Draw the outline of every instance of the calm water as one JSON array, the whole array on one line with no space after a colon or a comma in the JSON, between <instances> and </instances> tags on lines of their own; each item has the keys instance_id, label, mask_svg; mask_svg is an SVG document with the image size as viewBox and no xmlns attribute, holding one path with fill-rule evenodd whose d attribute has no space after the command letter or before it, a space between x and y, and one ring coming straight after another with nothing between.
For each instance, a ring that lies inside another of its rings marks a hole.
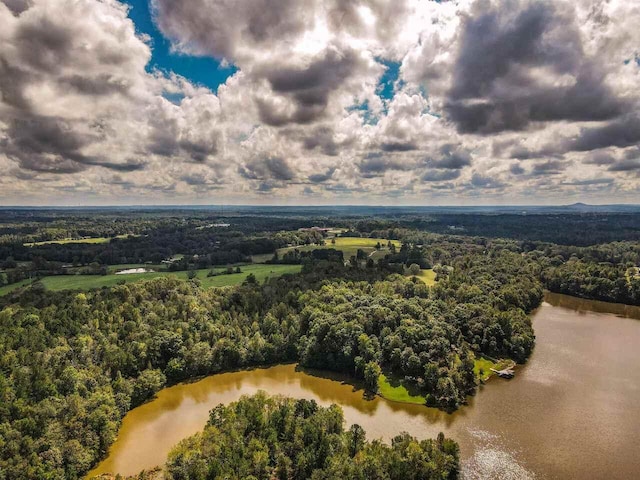
<instances>
[{"instance_id":1,"label":"calm water","mask_svg":"<svg viewBox=\"0 0 640 480\"><path fill-rule=\"evenodd\" d=\"M536 349L527 365L519 368L514 380L491 379L466 407L451 415L421 406L393 403L382 399L364 400L362 391L340 381L339 377L320 377L297 370L295 364L216 375L195 383L174 386L159 393L157 399L131 411L125 418L117 440L108 457L90 474L109 473L131 474L163 463L171 447L181 439L202 429L213 406L229 402L262 389L270 393L315 399L324 406L335 402L343 408L347 422L362 424L370 438L390 438L403 430L419 437L435 437L440 430L457 440L461 447L464 477L468 479L526 479L530 478L567 479L640 479L640 457L637 453L640 435L640 308L587 301L548 293L545 303L533 316L537 339Z\"/></svg>"}]
</instances>

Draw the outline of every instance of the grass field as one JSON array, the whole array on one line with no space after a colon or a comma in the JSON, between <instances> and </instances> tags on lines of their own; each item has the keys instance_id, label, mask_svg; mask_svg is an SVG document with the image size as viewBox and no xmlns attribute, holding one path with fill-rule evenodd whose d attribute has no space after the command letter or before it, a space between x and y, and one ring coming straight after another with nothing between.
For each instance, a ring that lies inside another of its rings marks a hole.
<instances>
[{"instance_id":1,"label":"grass field","mask_svg":"<svg viewBox=\"0 0 640 480\"><path fill-rule=\"evenodd\" d=\"M426 397L419 395L412 395L409 391L400 381L387 378L383 373L379 378L379 394L384 398L393 401L423 405L426 404ZM513 362L509 360L501 360L496 363L485 357L476 357L474 360L474 373L479 380L485 381L495 374L489 369L493 368L498 370L504 368ZM482 375L479 373L482 368Z\"/></svg>"},{"instance_id":2,"label":"grass field","mask_svg":"<svg viewBox=\"0 0 640 480\"><path fill-rule=\"evenodd\" d=\"M477 378L483 381L485 381L492 376L496 374L490 370L492 368L497 370L501 370L515 365L515 362L509 359L500 359L495 362L488 358L479 356L474 359L474 372ZM480 370L482 367L483 373L481 377Z\"/></svg>"},{"instance_id":3,"label":"grass field","mask_svg":"<svg viewBox=\"0 0 640 480\"><path fill-rule=\"evenodd\" d=\"M326 249L333 248L337 250L341 250L344 254L345 261L352 256L356 256L358 248L364 250L371 258L376 259L384 257L385 254L389 253L389 249L386 246L389 241L385 239L373 238L341 237L335 237L335 244L332 244L331 239L327 239L324 245L310 245L282 248L277 251L280 256L288 251L296 249L307 252L318 249ZM401 244L398 240L392 240L396 248L400 248ZM376 251L375 246L379 242L383 247L380 251Z\"/></svg>"},{"instance_id":4,"label":"grass field","mask_svg":"<svg viewBox=\"0 0 640 480\"><path fill-rule=\"evenodd\" d=\"M253 273L258 281L262 282L267 278L272 278L291 273L299 273L302 267L301 265L265 265L258 264L252 265L241 266L242 273L236 274L221 275L213 277L206 277L209 270L199 270L197 278L200 280L203 288L219 287L236 285L242 283L249 274Z\"/></svg>"},{"instance_id":5,"label":"grass field","mask_svg":"<svg viewBox=\"0 0 640 480\"><path fill-rule=\"evenodd\" d=\"M9 293L17 288L24 286L30 283L30 280L23 280L23 281L0 287L0 296L3 296Z\"/></svg>"},{"instance_id":6,"label":"grass field","mask_svg":"<svg viewBox=\"0 0 640 480\"><path fill-rule=\"evenodd\" d=\"M94 237L96 238L67 239L55 240L38 242L24 243L23 246L35 246L49 244L69 244L73 243L96 244L100 244L107 243L111 241L112 237ZM130 235L119 235L113 238L125 238Z\"/></svg>"},{"instance_id":7,"label":"grass field","mask_svg":"<svg viewBox=\"0 0 640 480\"><path fill-rule=\"evenodd\" d=\"M41 280L47 289L56 291L63 290L88 290L96 288L113 286L124 282L131 283L162 277L172 277L187 280L187 271L178 272L154 272L120 275L111 274L102 276L96 275L65 275L45 277ZM200 281L203 288L231 286L241 284L249 274L253 273L258 281L262 282L266 277L276 277L288 273L297 273L301 270L301 265L246 265L241 267L242 273L225 274L212 277L206 277L210 269L197 270L196 278ZM10 285L0 288L0 295L6 295L15 289L28 284L28 280L20 283ZM223 272L226 268L215 268L216 271Z\"/></svg>"},{"instance_id":8,"label":"grass field","mask_svg":"<svg viewBox=\"0 0 640 480\"><path fill-rule=\"evenodd\" d=\"M418 278L422 280L427 286L432 286L436 284L436 273L431 269L423 269L417 277Z\"/></svg>"},{"instance_id":9,"label":"grass field","mask_svg":"<svg viewBox=\"0 0 640 480\"><path fill-rule=\"evenodd\" d=\"M379 394L384 398L393 401L424 405L426 402L426 398L419 395L413 395L399 382L391 381L382 373L379 378Z\"/></svg>"},{"instance_id":10,"label":"grass field","mask_svg":"<svg viewBox=\"0 0 640 480\"><path fill-rule=\"evenodd\" d=\"M476 357L474 360L474 372L477 378L485 382L493 373L490 369L492 368L496 368L496 364L492 361L484 357ZM482 374L479 372L482 368Z\"/></svg>"}]
</instances>

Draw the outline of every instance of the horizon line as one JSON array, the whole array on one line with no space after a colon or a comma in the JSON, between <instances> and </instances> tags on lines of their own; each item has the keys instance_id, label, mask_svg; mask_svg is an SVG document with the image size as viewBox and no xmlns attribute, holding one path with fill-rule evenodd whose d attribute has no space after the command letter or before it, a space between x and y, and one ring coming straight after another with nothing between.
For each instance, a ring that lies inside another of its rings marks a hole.
<instances>
[{"instance_id":1,"label":"horizon line","mask_svg":"<svg viewBox=\"0 0 640 480\"><path fill-rule=\"evenodd\" d=\"M201 208L226 207L235 208L239 207L250 208L292 208L296 209L309 208L329 208L336 207L347 208L351 207L364 208L386 208L390 209L405 208L468 208L472 209L483 208L552 208L577 206L594 207L640 207L640 203L596 203L575 202L563 204L497 204L475 205L456 204L436 205L415 204L397 205L367 204L311 204L307 205L273 204L226 204L222 203L202 204L114 204L92 205L75 205L71 204L55 205L46 205L42 204L36 205L0 205L0 210L21 209L62 209L67 208L80 209L103 208L170 208L193 207Z\"/></svg>"}]
</instances>

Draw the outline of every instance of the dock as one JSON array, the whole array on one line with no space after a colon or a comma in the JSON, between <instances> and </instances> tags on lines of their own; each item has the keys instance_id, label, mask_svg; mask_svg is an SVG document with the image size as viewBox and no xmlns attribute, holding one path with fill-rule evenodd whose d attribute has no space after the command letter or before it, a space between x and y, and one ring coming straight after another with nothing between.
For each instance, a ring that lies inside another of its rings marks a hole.
<instances>
[{"instance_id":1,"label":"dock","mask_svg":"<svg viewBox=\"0 0 640 480\"><path fill-rule=\"evenodd\" d=\"M498 375L499 377L509 379L513 378L515 376L515 372L512 367L508 367L502 370L498 370L491 368L490 370Z\"/></svg>"}]
</instances>

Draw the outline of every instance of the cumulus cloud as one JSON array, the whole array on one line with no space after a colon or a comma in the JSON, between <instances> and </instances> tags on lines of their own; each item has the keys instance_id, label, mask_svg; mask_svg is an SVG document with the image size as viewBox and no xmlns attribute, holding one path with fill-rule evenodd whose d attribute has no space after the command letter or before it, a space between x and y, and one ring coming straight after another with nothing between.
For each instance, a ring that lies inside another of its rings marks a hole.
<instances>
[{"instance_id":1,"label":"cumulus cloud","mask_svg":"<svg viewBox=\"0 0 640 480\"><path fill-rule=\"evenodd\" d=\"M93 4L86 2L67 2L54 0L47 2L11 2L6 5L9 11L0 4L0 22L5 26L0 47L0 112L3 125L2 152L25 169L61 174L79 172L92 165L124 171L134 170L127 155L118 160L118 151L108 157L98 148L109 141L109 134L131 115L122 110L134 103L140 89L145 89L146 78L137 74L144 69L150 54L148 46L135 37L132 23L126 21L126 9L119 4ZM70 17L55 14L64 9Z\"/></svg>"},{"instance_id":2,"label":"cumulus cloud","mask_svg":"<svg viewBox=\"0 0 640 480\"><path fill-rule=\"evenodd\" d=\"M239 168L239 172L244 178L252 180L265 180L288 181L295 179L295 175L290 165L285 159L278 157L268 157L264 158L257 158L247 163Z\"/></svg>"},{"instance_id":3,"label":"cumulus cloud","mask_svg":"<svg viewBox=\"0 0 640 480\"><path fill-rule=\"evenodd\" d=\"M454 65L452 87L447 93L446 110L460 131L482 133L524 129L532 122L569 120L576 121L595 121L613 118L624 111L625 105L605 83L607 72L602 70L598 61L585 53L572 7L549 1L515 1L511 2L478 2L463 22L459 51Z\"/></svg>"},{"instance_id":4,"label":"cumulus cloud","mask_svg":"<svg viewBox=\"0 0 640 480\"><path fill-rule=\"evenodd\" d=\"M606 170L613 172L619 172L636 171L640 171L640 157L636 158L626 158L619 161L609 166Z\"/></svg>"},{"instance_id":5,"label":"cumulus cloud","mask_svg":"<svg viewBox=\"0 0 640 480\"><path fill-rule=\"evenodd\" d=\"M617 119L602 126L586 128L582 129L578 137L567 143L567 150L582 151L588 151L613 146L622 148L638 144L640 143L640 117L636 112L634 114Z\"/></svg>"},{"instance_id":6,"label":"cumulus cloud","mask_svg":"<svg viewBox=\"0 0 640 480\"><path fill-rule=\"evenodd\" d=\"M580 186L603 185L609 185L613 183L615 179L611 178L601 177L603 178L592 178L588 179L571 181L566 181L562 183L565 185Z\"/></svg>"},{"instance_id":7,"label":"cumulus cloud","mask_svg":"<svg viewBox=\"0 0 640 480\"><path fill-rule=\"evenodd\" d=\"M597 151L590 155L586 156L583 160L583 164L589 164L601 166L605 165L609 165L615 163L616 161L615 157L611 153L604 151Z\"/></svg>"},{"instance_id":8,"label":"cumulus cloud","mask_svg":"<svg viewBox=\"0 0 640 480\"><path fill-rule=\"evenodd\" d=\"M497 179L489 176L478 173L474 173L472 177L470 182L471 186L476 188L483 189L498 189L502 188L506 185Z\"/></svg>"},{"instance_id":9,"label":"cumulus cloud","mask_svg":"<svg viewBox=\"0 0 640 480\"><path fill-rule=\"evenodd\" d=\"M322 183L326 182L332 178L336 170L335 166L334 168L329 168L326 172L322 173L313 174L308 177L309 181L313 183Z\"/></svg>"},{"instance_id":10,"label":"cumulus cloud","mask_svg":"<svg viewBox=\"0 0 640 480\"><path fill-rule=\"evenodd\" d=\"M429 170L422 175L421 179L426 182L433 182L448 181L456 179L460 176L459 170Z\"/></svg>"},{"instance_id":11,"label":"cumulus cloud","mask_svg":"<svg viewBox=\"0 0 640 480\"><path fill-rule=\"evenodd\" d=\"M152 61L153 41L137 32L126 5L117 0L0 0L0 164L6 172L2 200L8 204L30 196L42 204L53 198L81 201L91 195L101 202L163 199L247 202L299 198L303 201L378 201L380 196L403 197L407 202L454 201L481 197L531 200L531 195L544 190L544 201L615 185L619 194L637 191L640 180L640 96L637 89L640 67L636 61L640 35L640 4L623 0L512 0L462 0L457 2L358 0L196 0L185 2L150 0L153 21L170 43L175 56L206 56L236 67L215 93L167 70L155 71Z\"/></svg>"},{"instance_id":12,"label":"cumulus cloud","mask_svg":"<svg viewBox=\"0 0 640 480\"><path fill-rule=\"evenodd\" d=\"M394 170L399 171L410 170L414 167L401 157L384 154L380 152L376 152L367 154L358 165L359 171L363 177L368 178L384 175L385 172Z\"/></svg>"},{"instance_id":13,"label":"cumulus cloud","mask_svg":"<svg viewBox=\"0 0 640 480\"><path fill-rule=\"evenodd\" d=\"M156 21L165 35L174 42L174 48L184 53L231 59L251 54L258 48L267 48L272 44L294 40L312 26L314 18L309 12L310 2L295 0L222 0L218 1L194 0L187 2L176 2L168 0L152 0L151 3Z\"/></svg>"},{"instance_id":14,"label":"cumulus cloud","mask_svg":"<svg viewBox=\"0 0 640 480\"><path fill-rule=\"evenodd\" d=\"M382 143L380 147L382 151L387 152L402 152L415 150L417 148L414 142L409 141L407 142L394 142Z\"/></svg>"},{"instance_id":15,"label":"cumulus cloud","mask_svg":"<svg viewBox=\"0 0 640 480\"><path fill-rule=\"evenodd\" d=\"M509 170L512 174L517 176L522 175L525 173L525 169L520 165L517 163L515 163L510 165Z\"/></svg>"},{"instance_id":16,"label":"cumulus cloud","mask_svg":"<svg viewBox=\"0 0 640 480\"><path fill-rule=\"evenodd\" d=\"M274 65L267 67L262 67L259 74L267 80L275 96L271 98L258 98L258 106L261 120L268 125L279 126L289 123L309 123L321 117L324 113L328 105L330 95L346 82L353 74L361 60L355 52L331 48L326 51L303 67L290 67Z\"/></svg>"},{"instance_id":17,"label":"cumulus cloud","mask_svg":"<svg viewBox=\"0 0 640 480\"><path fill-rule=\"evenodd\" d=\"M435 158L428 158L426 161L427 165L433 168L448 169L461 169L467 166L471 165L471 154L463 148L449 144L441 146L439 156Z\"/></svg>"},{"instance_id":18,"label":"cumulus cloud","mask_svg":"<svg viewBox=\"0 0 640 480\"><path fill-rule=\"evenodd\" d=\"M562 172L567 166L561 161L557 160L548 160L543 162L539 162L535 164L532 169L532 175L543 175L558 174Z\"/></svg>"}]
</instances>

